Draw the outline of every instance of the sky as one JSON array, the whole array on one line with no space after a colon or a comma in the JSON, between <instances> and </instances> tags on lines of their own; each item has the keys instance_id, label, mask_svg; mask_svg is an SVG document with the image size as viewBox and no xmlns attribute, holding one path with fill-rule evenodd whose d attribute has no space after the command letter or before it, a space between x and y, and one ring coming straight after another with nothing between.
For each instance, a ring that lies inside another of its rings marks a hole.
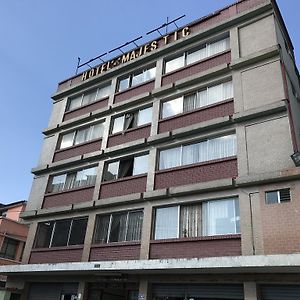
<instances>
[{"instance_id":1,"label":"sky","mask_svg":"<svg viewBox=\"0 0 300 300\"><path fill-rule=\"evenodd\" d=\"M185 14L185 18L176 23L181 26L234 2L234 0L186 0L182 1L166 0L113 0L109 1L91 0L80 1L76 0L12 0L6 1L2 0L0 4L0 36L2 41L0 45L0 121L2 138L0 144L0 203L7 203L28 199L33 178L30 170L37 165L43 140L42 130L47 127L52 107L52 101L51 96L57 88L57 83L75 74L78 56L83 62L97 56L142 35L166 22L167 17L171 20ZM300 49L299 20L300 0L277 0L295 48L296 62L300 62ZM143 42L157 38L157 34L151 34L148 38L144 38ZM176 29L170 25L169 30Z\"/></svg>"}]
</instances>

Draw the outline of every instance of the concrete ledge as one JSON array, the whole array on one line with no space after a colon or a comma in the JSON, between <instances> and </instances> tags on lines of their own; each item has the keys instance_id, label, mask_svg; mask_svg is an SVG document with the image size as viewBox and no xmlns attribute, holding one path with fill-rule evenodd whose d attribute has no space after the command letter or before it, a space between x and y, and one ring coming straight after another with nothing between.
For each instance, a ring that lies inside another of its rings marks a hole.
<instances>
[{"instance_id":1,"label":"concrete ledge","mask_svg":"<svg viewBox=\"0 0 300 300\"><path fill-rule=\"evenodd\" d=\"M249 186L253 185L269 183L286 181L291 180L295 180L300 178L300 168L295 167L295 168L272 172L267 173L257 174L239 177L235 179L235 183L237 187L244 186Z\"/></svg>"},{"instance_id":2,"label":"concrete ledge","mask_svg":"<svg viewBox=\"0 0 300 300\"><path fill-rule=\"evenodd\" d=\"M240 112L235 113L232 117L234 122L240 122L259 117L281 112L288 110L284 101L287 99L283 99L270 104L266 105L256 108Z\"/></svg>"},{"instance_id":3,"label":"concrete ledge","mask_svg":"<svg viewBox=\"0 0 300 300\"><path fill-rule=\"evenodd\" d=\"M106 261L84 262L65 263L13 265L0 266L0 274L9 275L25 275L29 276L43 274L53 275L57 273L60 274L87 274L103 275L118 272L125 274L169 274L179 272L182 274L203 274L208 273L212 274L241 273L247 274L256 273L300 273L300 254L280 254L278 255L263 255L241 256L214 257L204 258L180 259L165 259L118 261Z\"/></svg>"},{"instance_id":4,"label":"concrete ledge","mask_svg":"<svg viewBox=\"0 0 300 300\"><path fill-rule=\"evenodd\" d=\"M197 132L209 130L214 128L223 127L228 124L232 124L232 120L229 116L225 116L225 117L216 118L211 120L195 124L189 126L176 129L171 131L172 137L176 138L182 136L186 137L187 133L192 134Z\"/></svg>"},{"instance_id":5,"label":"concrete ledge","mask_svg":"<svg viewBox=\"0 0 300 300\"><path fill-rule=\"evenodd\" d=\"M131 142L126 143L111 147L105 149L104 152L107 155L115 154L119 152L123 152L127 150L126 149L130 148L130 150L133 150L137 148L141 147L141 146L146 144L146 138L142 138L142 139L135 140Z\"/></svg>"},{"instance_id":6,"label":"concrete ledge","mask_svg":"<svg viewBox=\"0 0 300 300\"><path fill-rule=\"evenodd\" d=\"M25 219L23 220L31 218L36 216L37 212L37 210L33 210L31 211L24 211L20 213L20 218Z\"/></svg>"},{"instance_id":7,"label":"concrete ledge","mask_svg":"<svg viewBox=\"0 0 300 300\"><path fill-rule=\"evenodd\" d=\"M167 140L171 138L171 132L167 131L167 132L157 134L153 136L151 136L148 138L147 139L147 143L150 144L154 144L159 143L163 141Z\"/></svg>"},{"instance_id":8,"label":"concrete ledge","mask_svg":"<svg viewBox=\"0 0 300 300\"><path fill-rule=\"evenodd\" d=\"M138 102L142 102L144 100L150 99L151 97L151 93L149 92L145 92L138 95L128 99L112 105L112 110L120 110L127 107L128 106L135 105L137 101ZM116 97L116 94L115 95Z\"/></svg>"},{"instance_id":9,"label":"concrete ledge","mask_svg":"<svg viewBox=\"0 0 300 300\"><path fill-rule=\"evenodd\" d=\"M277 56L278 56L279 59L280 51L279 45L275 45L275 46L270 47L255 53L239 59L233 60L230 65L231 70L232 69L236 69L245 67L256 63L264 60L270 58Z\"/></svg>"},{"instance_id":10,"label":"concrete ledge","mask_svg":"<svg viewBox=\"0 0 300 300\"><path fill-rule=\"evenodd\" d=\"M169 193L171 196L188 195L194 193L198 193L207 192L211 190L216 191L216 190L220 190L228 188L233 188L234 186L232 178L227 178L229 179L224 179L212 181L205 182L194 184L182 186L174 187L169 188Z\"/></svg>"},{"instance_id":11,"label":"concrete ledge","mask_svg":"<svg viewBox=\"0 0 300 300\"><path fill-rule=\"evenodd\" d=\"M173 89L174 85L173 83L169 83L171 84L167 84L161 87L154 89L151 93L154 97L158 97L162 95L163 95L168 92L172 89Z\"/></svg>"},{"instance_id":12,"label":"concrete ledge","mask_svg":"<svg viewBox=\"0 0 300 300\"><path fill-rule=\"evenodd\" d=\"M125 196L120 196L109 198L105 198L96 200L94 206L97 207L114 206L112 205L126 204L130 203L141 202L143 201L142 194L143 193L133 193L135 194L123 195Z\"/></svg>"},{"instance_id":13,"label":"concrete ledge","mask_svg":"<svg viewBox=\"0 0 300 300\"><path fill-rule=\"evenodd\" d=\"M143 193L143 198L146 200L152 200L162 198L164 198L168 196L168 189L158 189L160 190L156 190Z\"/></svg>"},{"instance_id":14,"label":"concrete ledge","mask_svg":"<svg viewBox=\"0 0 300 300\"><path fill-rule=\"evenodd\" d=\"M94 201L87 201L89 202L85 202L77 203L72 205L72 211L77 210L75 211L80 210L84 210L92 208L94 205Z\"/></svg>"},{"instance_id":15,"label":"concrete ledge","mask_svg":"<svg viewBox=\"0 0 300 300\"><path fill-rule=\"evenodd\" d=\"M97 158L101 157L104 153L104 150L100 150L98 151L97 151L85 154L82 155L82 159L86 160L88 159Z\"/></svg>"},{"instance_id":16,"label":"concrete ledge","mask_svg":"<svg viewBox=\"0 0 300 300\"><path fill-rule=\"evenodd\" d=\"M45 209L41 209L37 210L37 212L36 216L44 216L53 214L64 213L67 211L71 211L72 209L72 204L69 205L56 207L54 207Z\"/></svg>"}]
</instances>

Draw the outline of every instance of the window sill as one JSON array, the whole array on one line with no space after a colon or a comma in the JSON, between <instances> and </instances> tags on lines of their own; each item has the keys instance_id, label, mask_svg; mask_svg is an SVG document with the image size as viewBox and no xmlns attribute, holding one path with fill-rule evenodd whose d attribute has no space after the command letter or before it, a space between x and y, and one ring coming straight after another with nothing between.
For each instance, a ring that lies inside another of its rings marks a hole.
<instances>
[{"instance_id":1,"label":"window sill","mask_svg":"<svg viewBox=\"0 0 300 300\"><path fill-rule=\"evenodd\" d=\"M148 80L144 82L134 86L128 88L121 91L117 91L115 94L115 96L119 95L126 92L140 87L151 82L154 82L155 80L156 79L152 79Z\"/></svg>"},{"instance_id":2,"label":"window sill","mask_svg":"<svg viewBox=\"0 0 300 300\"><path fill-rule=\"evenodd\" d=\"M83 249L84 245L82 244L83 245L78 245L62 246L57 247L43 248L32 248L31 252L44 252L53 251L70 250Z\"/></svg>"},{"instance_id":3,"label":"window sill","mask_svg":"<svg viewBox=\"0 0 300 300\"><path fill-rule=\"evenodd\" d=\"M109 99L109 96L105 97L104 97L90 103L83 106L81 106L72 110L66 111L65 111L64 115L66 115L70 113L72 113L76 111L79 111L80 109L88 107L98 102L104 101Z\"/></svg>"},{"instance_id":4,"label":"window sill","mask_svg":"<svg viewBox=\"0 0 300 300\"><path fill-rule=\"evenodd\" d=\"M4 257L0 257L0 263L2 259L3 260L11 263L12 264L21 264L21 261L17 260Z\"/></svg>"},{"instance_id":5,"label":"window sill","mask_svg":"<svg viewBox=\"0 0 300 300\"><path fill-rule=\"evenodd\" d=\"M96 142L101 142L102 140L102 136L101 138L92 140L82 143L68 147L60 149L58 149L53 153L57 154L55 153L60 153L65 151L78 148L82 146L83 146Z\"/></svg>"},{"instance_id":6,"label":"window sill","mask_svg":"<svg viewBox=\"0 0 300 300\"><path fill-rule=\"evenodd\" d=\"M145 174L133 175L135 176L129 176L113 180L105 181L102 182L101 185L109 184L118 182L122 182L135 179L140 178L147 177L147 173L143 173Z\"/></svg>"},{"instance_id":7,"label":"window sill","mask_svg":"<svg viewBox=\"0 0 300 300\"><path fill-rule=\"evenodd\" d=\"M159 170L156 171L155 174L159 174L163 173L170 172L178 170L186 169L190 168L199 167L206 165L219 163L227 161L236 160L237 158L237 156L232 156L224 158L223 158L207 161L193 164L189 164L187 165L174 167L165 169Z\"/></svg>"},{"instance_id":8,"label":"window sill","mask_svg":"<svg viewBox=\"0 0 300 300\"><path fill-rule=\"evenodd\" d=\"M220 105L234 101L234 98L231 98L215 103L202 107L189 111L178 114L164 118L162 118L158 121L159 123L162 122L167 121L178 118L184 116L201 111L203 111L210 108L216 107Z\"/></svg>"},{"instance_id":9,"label":"window sill","mask_svg":"<svg viewBox=\"0 0 300 300\"><path fill-rule=\"evenodd\" d=\"M147 123L142 125L141 125L137 127L127 129L127 130L122 131L114 133L109 135L109 138L117 136L124 135L131 132L137 131L137 130L145 128L151 125L151 123Z\"/></svg>"},{"instance_id":10,"label":"window sill","mask_svg":"<svg viewBox=\"0 0 300 300\"><path fill-rule=\"evenodd\" d=\"M135 246L141 245L141 242L139 241L124 241L122 242L118 242L100 243L95 244L97 243L91 245L91 248L105 248L110 247L133 246L137 245Z\"/></svg>"},{"instance_id":11,"label":"window sill","mask_svg":"<svg viewBox=\"0 0 300 300\"><path fill-rule=\"evenodd\" d=\"M67 193L71 192L78 191L86 189L92 188L96 185L92 184L94 185L91 185L75 188L61 191L57 192L51 192L45 193L45 196L56 195Z\"/></svg>"},{"instance_id":12,"label":"window sill","mask_svg":"<svg viewBox=\"0 0 300 300\"><path fill-rule=\"evenodd\" d=\"M150 244L170 243L183 243L188 242L203 241L216 240L235 239L239 239L241 238L241 234L239 233L237 234L228 234L222 235L204 236L196 237L176 238L164 239L154 240L150 240Z\"/></svg>"},{"instance_id":13,"label":"window sill","mask_svg":"<svg viewBox=\"0 0 300 300\"><path fill-rule=\"evenodd\" d=\"M170 75L174 74L192 66L196 65L200 63L202 63L215 58L224 54L231 52L231 49L228 49L226 50L216 54L203 59L190 64L189 64L177 69L164 74L163 74L162 78L163 78Z\"/></svg>"}]
</instances>

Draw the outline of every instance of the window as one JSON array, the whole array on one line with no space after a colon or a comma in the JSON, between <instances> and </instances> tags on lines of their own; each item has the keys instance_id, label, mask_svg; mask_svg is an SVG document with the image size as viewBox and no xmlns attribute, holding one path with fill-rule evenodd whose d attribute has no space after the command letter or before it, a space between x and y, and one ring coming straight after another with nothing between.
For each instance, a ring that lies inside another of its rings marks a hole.
<instances>
[{"instance_id":1,"label":"window","mask_svg":"<svg viewBox=\"0 0 300 300\"><path fill-rule=\"evenodd\" d=\"M15 259L17 250L19 243L19 241L9 238L5 237L2 245L0 253L0 257L8 259L13 260Z\"/></svg>"},{"instance_id":2,"label":"window","mask_svg":"<svg viewBox=\"0 0 300 300\"><path fill-rule=\"evenodd\" d=\"M237 199L231 198L232 199L217 200L187 205L166 207L162 208L157 208L156 212L154 228L154 240L163 239L176 238L193 237L230 234L235 234L240 232L239 204Z\"/></svg>"},{"instance_id":3,"label":"window","mask_svg":"<svg viewBox=\"0 0 300 300\"><path fill-rule=\"evenodd\" d=\"M82 128L62 135L59 149L63 149L69 147L83 143L96 139L98 139L102 137L104 128L104 124L102 123L98 123L88 127Z\"/></svg>"},{"instance_id":4,"label":"window","mask_svg":"<svg viewBox=\"0 0 300 300\"><path fill-rule=\"evenodd\" d=\"M287 202L291 201L290 190L289 188L284 188L286 189L282 189L273 191L269 191L265 193L265 200L266 204L274 204L278 203Z\"/></svg>"},{"instance_id":5,"label":"window","mask_svg":"<svg viewBox=\"0 0 300 300\"><path fill-rule=\"evenodd\" d=\"M223 101L227 99L233 98L233 90L232 83L231 81L208 87L199 91L186 95L180 97L169 101L163 102L162 107L162 118L166 118L172 116L182 113L187 112L216 103Z\"/></svg>"},{"instance_id":6,"label":"window","mask_svg":"<svg viewBox=\"0 0 300 300\"><path fill-rule=\"evenodd\" d=\"M67 190L74 188L84 187L85 186L94 185L96 180L96 167L91 167L93 168L89 168L76 171L60 175L54 176L52 178L50 186L49 184L49 188L48 192L52 193Z\"/></svg>"},{"instance_id":7,"label":"window","mask_svg":"<svg viewBox=\"0 0 300 300\"><path fill-rule=\"evenodd\" d=\"M147 68L137 72L129 75L119 80L118 89L119 92L135 86L152 79L155 78L156 72L156 67L150 67L152 68Z\"/></svg>"},{"instance_id":8,"label":"window","mask_svg":"<svg viewBox=\"0 0 300 300\"><path fill-rule=\"evenodd\" d=\"M141 235L143 218L143 211L133 211L129 212L124 212L98 216L95 229L94 239L94 243L109 243L113 242L134 241L138 241L141 239Z\"/></svg>"},{"instance_id":9,"label":"window","mask_svg":"<svg viewBox=\"0 0 300 300\"><path fill-rule=\"evenodd\" d=\"M67 111L70 111L76 109L80 107L94 102L105 97L109 96L109 95L111 91L111 87L112 86L109 85L101 87L100 88L91 90L84 93L71 98L69 100L67 108Z\"/></svg>"},{"instance_id":10,"label":"window","mask_svg":"<svg viewBox=\"0 0 300 300\"><path fill-rule=\"evenodd\" d=\"M142 155L129 158L125 158L118 161L112 162L107 164L104 174L103 180L105 181L114 180L120 178L137 175L147 173L148 171L148 154L144 155Z\"/></svg>"},{"instance_id":11,"label":"window","mask_svg":"<svg viewBox=\"0 0 300 300\"><path fill-rule=\"evenodd\" d=\"M135 128L152 122L152 107L147 107L149 108L144 108L137 111L131 113L127 113L124 115L118 117L113 120L112 133L113 134L130 129L131 128Z\"/></svg>"},{"instance_id":12,"label":"window","mask_svg":"<svg viewBox=\"0 0 300 300\"><path fill-rule=\"evenodd\" d=\"M221 137L212 139L193 144L183 145L178 147L160 151L159 165L159 169L164 169L191 164L223 158L232 156L236 155L236 135L229 135Z\"/></svg>"},{"instance_id":13,"label":"window","mask_svg":"<svg viewBox=\"0 0 300 300\"><path fill-rule=\"evenodd\" d=\"M46 248L66 246L75 245L80 245L84 243L86 229L88 218L84 216L83 218L69 219L60 220L40 223L38 225L35 244L35 248Z\"/></svg>"},{"instance_id":14,"label":"window","mask_svg":"<svg viewBox=\"0 0 300 300\"><path fill-rule=\"evenodd\" d=\"M204 44L197 48L186 52L176 57L166 61L165 64L165 73L168 73L193 63L222 52L230 48L230 42L229 37L220 40Z\"/></svg>"}]
</instances>

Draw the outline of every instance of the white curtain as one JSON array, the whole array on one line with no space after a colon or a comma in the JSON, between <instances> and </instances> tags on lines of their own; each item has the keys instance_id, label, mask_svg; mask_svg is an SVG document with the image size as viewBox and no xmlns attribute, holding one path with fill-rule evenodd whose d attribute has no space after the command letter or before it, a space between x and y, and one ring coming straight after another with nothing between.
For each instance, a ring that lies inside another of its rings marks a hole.
<instances>
[{"instance_id":1,"label":"white curtain","mask_svg":"<svg viewBox=\"0 0 300 300\"><path fill-rule=\"evenodd\" d=\"M100 123L93 125L91 128L89 139L90 140L98 139L102 137L104 129L104 127L103 123Z\"/></svg>"},{"instance_id":2,"label":"white curtain","mask_svg":"<svg viewBox=\"0 0 300 300\"><path fill-rule=\"evenodd\" d=\"M80 95L73 98L69 100L68 112L69 111L80 107L82 103L82 99L83 95L81 93Z\"/></svg>"},{"instance_id":3,"label":"white curtain","mask_svg":"<svg viewBox=\"0 0 300 300\"><path fill-rule=\"evenodd\" d=\"M224 51L228 49L229 49L230 45L229 40L229 38L226 38L209 44L207 45L208 51L208 56L211 56Z\"/></svg>"},{"instance_id":4,"label":"white curtain","mask_svg":"<svg viewBox=\"0 0 300 300\"><path fill-rule=\"evenodd\" d=\"M206 106L209 104L208 97L207 89L200 91L197 93L196 108L198 108Z\"/></svg>"},{"instance_id":5,"label":"white curtain","mask_svg":"<svg viewBox=\"0 0 300 300\"><path fill-rule=\"evenodd\" d=\"M172 206L174 207L160 208L156 210L155 231L155 239L159 239L176 238L178 237L178 218L179 206Z\"/></svg>"},{"instance_id":6,"label":"white curtain","mask_svg":"<svg viewBox=\"0 0 300 300\"><path fill-rule=\"evenodd\" d=\"M196 108L197 94L195 93L188 95L184 97L183 106L183 112L186 112L194 110Z\"/></svg>"},{"instance_id":7,"label":"white curtain","mask_svg":"<svg viewBox=\"0 0 300 300\"><path fill-rule=\"evenodd\" d=\"M193 205L188 205L180 207L180 237L196 237L201 236L201 204L191 204Z\"/></svg>"},{"instance_id":8,"label":"white curtain","mask_svg":"<svg viewBox=\"0 0 300 300\"><path fill-rule=\"evenodd\" d=\"M227 135L229 136L225 136L218 138L212 139L207 141L208 143L208 160L212 160L222 158L228 157L236 155L236 136L234 135Z\"/></svg>"},{"instance_id":9,"label":"white curtain","mask_svg":"<svg viewBox=\"0 0 300 300\"><path fill-rule=\"evenodd\" d=\"M74 143L75 145L83 143L87 141L88 141L88 140L90 133L90 127L82 129L81 129L77 131L75 139L75 143Z\"/></svg>"},{"instance_id":10,"label":"white curtain","mask_svg":"<svg viewBox=\"0 0 300 300\"><path fill-rule=\"evenodd\" d=\"M183 53L181 56L173 59L166 62L165 67L165 73L167 73L182 67L184 66L185 55Z\"/></svg>"},{"instance_id":11,"label":"white curtain","mask_svg":"<svg viewBox=\"0 0 300 300\"><path fill-rule=\"evenodd\" d=\"M125 241L126 229L127 214L114 214L116 215L112 215L112 218L110 231L109 242L118 242Z\"/></svg>"},{"instance_id":12,"label":"white curtain","mask_svg":"<svg viewBox=\"0 0 300 300\"><path fill-rule=\"evenodd\" d=\"M233 98L233 85L232 81L227 82L223 83L223 100L229 99Z\"/></svg>"},{"instance_id":13,"label":"white curtain","mask_svg":"<svg viewBox=\"0 0 300 300\"><path fill-rule=\"evenodd\" d=\"M109 96L109 95L111 92L111 85L107 85L107 86L102 87L98 89L97 96L97 100Z\"/></svg>"},{"instance_id":14,"label":"white curtain","mask_svg":"<svg viewBox=\"0 0 300 300\"><path fill-rule=\"evenodd\" d=\"M178 114L182 113L183 111L183 97L179 97L179 98L174 99L163 103L163 106L162 117L165 118Z\"/></svg>"},{"instance_id":15,"label":"white curtain","mask_svg":"<svg viewBox=\"0 0 300 300\"><path fill-rule=\"evenodd\" d=\"M210 201L203 204L203 235L212 235L229 234L236 233L236 224L234 199L227 199L229 200L224 200Z\"/></svg>"},{"instance_id":16,"label":"white curtain","mask_svg":"<svg viewBox=\"0 0 300 300\"><path fill-rule=\"evenodd\" d=\"M175 148L168 149L166 150L162 150L160 153L160 164L159 162L160 169L165 169L174 167L182 165L181 164L181 147L177 147Z\"/></svg>"},{"instance_id":17,"label":"white curtain","mask_svg":"<svg viewBox=\"0 0 300 300\"><path fill-rule=\"evenodd\" d=\"M182 153L182 165L193 164L199 162L199 144L193 144L189 145L183 146Z\"/></svg>"},{"instance_id":18,"label":"white curtain","mask_svg":"<svg viewBox=\"0 0 300 300\"><path fill-rule=\"evenodd\" d=\"M110 215L104 215L102 216L98 216L95 230L94 241L96 243L107 243L108 234L110 219Z\"/></svg>"},{"instance_id":19,"label":"white curtain","mask_svg":"<svg viewBox=\"0 0 300 300\"><path fill-rule=\"evenodd\" d=\"M143 219L143 213L142 211L139 211L135 212L131 212L128 214L127 231L126 237L126 241L137 241L141 239L141 235Z\"/></svg>"},{"instance_id":20,"label":"white curtain","mask_svg":"<svg viewBox=\"0 0 300 300\"><path fill-rule=\"evenodd\" d=\"M223 84L218 84L220 85L211 86L213 87L208 87L208 104L214 104L214 103L222 101L224 99L223 94Z\"/></svg>"},{"instance_id":21,"label":"white curtain","mask_svg":"<svg viewBox=\"0 0 300 300\"><path fill-rule=\"evenodd\" d=\"M94 91L90 91L84 94L82 102L82 105L85 105L95 101L96 99L97 90L92 90Z\"/></svg>"},{"instance_id":22,"label":"white curtain","mask_svg":"<svg viewBox=\"0 0 300 300\"><path fill-rule=\"evenodd\" d=\"M202 48L192 52L189 52L187 55L186 62L187 60L187 65L188 65L201 60L206 58L208 55L207 56L207 51L206 46L203 46Z\"/></svg>"}]
</instances>

